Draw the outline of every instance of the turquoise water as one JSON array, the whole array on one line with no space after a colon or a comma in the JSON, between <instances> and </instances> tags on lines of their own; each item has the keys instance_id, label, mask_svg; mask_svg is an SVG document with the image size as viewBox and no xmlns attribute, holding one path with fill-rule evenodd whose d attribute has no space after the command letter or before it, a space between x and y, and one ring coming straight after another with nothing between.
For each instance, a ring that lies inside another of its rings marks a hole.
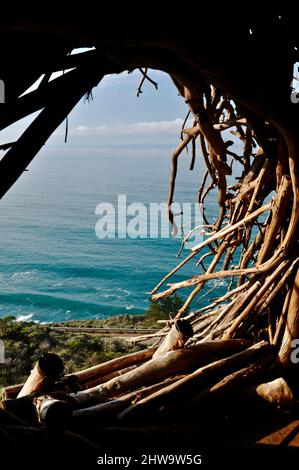
<instances>
[{"instance_id":1,"label":"turquoise water","mask_svg":"<svg viewBox=\"0 0 299 470\"><path fill-rule=\"evenodd\" d=\"M102 318L113 314L142 313L148 306L148 292L177 262L176 254L181 242L176 239L153 239L147 238L127 239L98 239L95 233L95 224L99 218L95 213L96 205L104 201L116 203L118 194L126 194L128 203L138 201L145 203L167 201L171 146L123 147L112 146L108 147L73 148L68 145L64 148L52 146L44 149L21 178L0 203L1 232L0 237L0 317L8 315L43 322L73 319ZM192 173L188 169L191 157L186 155L181 157L176 194L176 200L180 202L195 202L202 169L196 168ZM174 282L194 275L194 262L184 268L180 274L173 277ZM215 194L211 194L206 212L214 217L217 213ZM194 305L198 307L204 305L217 295L215 291ZM217 289L218 294L224 286L220 285ZM189 253L184 249L183 256Z\"/></svg>"}]
</instances>

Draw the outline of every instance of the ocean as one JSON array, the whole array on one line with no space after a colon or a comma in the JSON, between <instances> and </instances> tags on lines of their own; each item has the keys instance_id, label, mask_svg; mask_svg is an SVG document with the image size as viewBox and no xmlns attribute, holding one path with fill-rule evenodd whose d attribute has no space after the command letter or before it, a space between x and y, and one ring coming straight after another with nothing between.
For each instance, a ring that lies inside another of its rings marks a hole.
<instances>
[{"instance_id":1,"label":"ocean","mask_svg":"<svg viewBox=\"0 0 299 470\"><path fill-rule=\"evenodd\" d=\"M115 205L119 194L126 195L127 203L142 202L147 208L150 202L165 202L167 198L172 146L137 145L74 147L67 145L63 147L48 146L43 149L20 179L1 201L0 206L1 231L0 236L0 318L12 314L19 320L32 320L40 322L63 321L73 319L96 319L118 314L142 314L149 306L149 292L158 282L178 261L176 255L180 246L180 240L171 238L112 238L100 239L96 236L95 227L99 217L95 212L97 205L103 202ZM185 154L180 156L175 201L195 203L203 169L201 164L197 161L194 171L189 171L191 155ZM217 284L211 280L202 294L215 285L216 289L200 300L194 302L193 307L198 308L205 305L225 288L225 281ZM171 280L179 281L201 272L201 268L195 268L195 262L191 262ZM217 216L216 194L212 192L207 201L206 214L212 217ZM189 254L185 248L181 256Z\"/></svg>"}]
</instances>

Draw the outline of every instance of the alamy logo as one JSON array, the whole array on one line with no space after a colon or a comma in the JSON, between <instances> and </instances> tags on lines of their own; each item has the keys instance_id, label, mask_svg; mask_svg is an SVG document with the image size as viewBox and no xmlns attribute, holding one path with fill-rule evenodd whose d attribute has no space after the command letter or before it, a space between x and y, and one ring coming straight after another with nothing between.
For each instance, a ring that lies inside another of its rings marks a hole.
<instances>
[{"instance_id":1,"label":"alamy logo","mask_svg":"<svg viewBox=\"0 0 299 470\"><path fill-rule=\"evenodd\" d=\"M0 340L0 365L1 363L4 364L5 362L5 350L4 341L2 340Z\"/></svg>"},{"instance_id":2,"label":"alamy logo","mask_svg":"<svg viewBox=\"0 0 299 470\"><path fill-rule=\"evenodd\" d=\"M0 79L0 104L4 104L5 102L5 85L4 81Z\"/></svg>"},{"instance_id":3,"label":"alamy logo","mask_svg":"<svg viewBox=\"0 0 299 470\"><path fill-rule=\"evenodd\" d=\"M290 356L290 359L293 364L298 364L299 362L299 339L295 339L293 340L292 341L291 346L293 349L293 350Z\"/></svg>"},{"instance_id":4,"label":"alamy logo","mask_svg":"<svg viewBox=\"0 0 299 470\"><path fill-rule=\"evenodd\" d=\"M151 202L146 205L141 202L134 202L127 204L126 194L119 194L116 206L107 202L103 202L97 205L95 212L99 217L95 227L96 236L100 239L107 238L155 238L184 238L186 242L186 249L191 244L197 244L202 241L204 233L202 229L204 227L201 212L198 203L172 203L171 210L173 215L174 223L171 228L168 217L168 206L165 202L155 203Z\"/></svg>"}]
</instances>

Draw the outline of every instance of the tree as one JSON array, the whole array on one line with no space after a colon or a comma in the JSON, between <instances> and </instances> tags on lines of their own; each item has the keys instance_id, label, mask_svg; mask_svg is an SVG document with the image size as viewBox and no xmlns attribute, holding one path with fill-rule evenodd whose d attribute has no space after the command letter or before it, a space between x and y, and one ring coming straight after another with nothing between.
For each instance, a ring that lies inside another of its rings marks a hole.
<instances>
[{"instance_id":1,"label":"tree","mask_svg":"<svg viewBox=\"0 0 299 470\"><path fill-rule=\"evenodd\" d=\"M157 320L168 320L174 317L177 313L182 307L184 303L183 299L175 294L174 296L160 299L156 302L152 301L145 315L145 323L155 327Z\"/></svg>"}]
</instances>

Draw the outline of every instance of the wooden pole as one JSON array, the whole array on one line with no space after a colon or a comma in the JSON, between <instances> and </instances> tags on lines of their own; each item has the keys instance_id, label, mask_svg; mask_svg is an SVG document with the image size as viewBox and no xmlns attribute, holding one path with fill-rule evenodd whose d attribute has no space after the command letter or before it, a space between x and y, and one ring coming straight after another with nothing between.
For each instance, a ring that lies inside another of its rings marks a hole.
<instances>
[{"instance_id":1,"label":"wooden pole","mask_svg":"<svg viewBox=\"0 0 299 470\"><path fill-rule=\"evenodd\" d=\"M92 406L75 410L72 415L72 425L79 429L84 425L90 426L90 425L105 421L110 423L112 419L116 419L118 413L119 413L132 404L169 385L183 377L180 374L179 376L171 377L155 384L135 390L112 400Z\"/></svg>"},{"instance_id":2,"label":"wooden pole","mask_svg":"<svg viewBox=\"0 0 299 470\"><path fill-rule=\"evenodd\" d=\"M150 359L156 350L156 347L147 349L131 353L111 360L78 372L74 374L80 383L84 383L104 376L117 371L121 369L142 363Z\"/></svg>"},{"instance_id":3,"label":"wooden pole","mask_svg":"<svg viewBox=\"0 0 299 470\"><path fill-rule=\"evenodd\" d=\"M192 327L188 320L182 319L177 319L171 327L167 335L157 350L153 355L153 358L157 357L162 354L166 352L182 348L189 338L193 336L194 332Z\"/></svg>"},{"instance_id":4,"label":"wooden pole","mask_svg":"<svg viewBox=\"0 0 299 470\"><path fill-rule=\"evenodd\" d=\"M298 363L292 360L292 352L294 351L294 347L292 345L293 340L299 339L299 270L298 270L295 278L290 299L287 312L287 316L284 334L281 346L279 353L279 361L283 367L293 370L295 374L298 374Z\"/></svg>"},{"instance_id":5,"label":"wooden pole","mask_svg":"<svg viewBox=\"0 0 299 470\"><path fill-rule=\"evenodd\" d=\"M143 416L152 414L153 416L166 408L175 407L206 388L210 385L214 384L228 374L253 361L269 350L273 350L272 345L263 341L243 351L237 353L233 355L201 367L184 378L168 386L133 405L119 415L120 419L129 420Z\"/></svg>"},{"instance_id":6,"label":"wooden pole","mask_svg":"<svg viewBox=\"0 0 299 470\"><path fill-rule=\"evenodd\" d=\"M157 348L151 348L143 350L124 355L97 365L72 374L68 374L64 377L74 377L83 388L88 388L105 381L109 380L113 377L125 372L130 368L134 368L137 366L150 359ZM24 384L20 384L3 388L2 391L5 399L16 398L18 394L23 388Z\"/></svg>"},{"instance_id":7,"label":"wooden pole","mask_svg":"<svg viewBox=\"0 0 299 470\"><path fill-rule=\"evenodd\" d=\"M86 390L77 393L74 398L79 408L102 402L114 396L120 395L132 388L138 388L142 386L149 385L176 374L200 365L208 363L214 357L222 357L244 349L248 346L249 342L244 340L227 340L223 341L215 341L207 342L191 347L167 352L149 361L135 369L96 387Z\"/></svg>"},{"instance_id":8,"label":"wooden pole","mask_svg":"<svg viewBox=\"0 0 299 470\"><path fill-rule=\"evenodd\" d=\"M224 377L223 379L204 390L187 401L182 403L181 410L190 410L194 407L202 405L203 407L207 407L207 400L210 404L211 400L219 405L225 398L231 397L231 394L235 395L252 381L257 379L260 375L265 373L265 372L274 361L274 357L273 350L266 350L263 356L258 358L258 360Z\"/></svg>"},{"instance_id":9,"label":"wooden pole","mask_svg":"<svg viewBox=\"0 0 299 470\"><path fill-rule=\"evenodd\" d=\"M41 396L34 400L39 423L45 426L53 428L64 428L69 424L73 408L72 404L69 401L57 399L47 395L45 396Z\"/></svg>"},{"instance_id":10,"label":"wooden pole","mask_svg":"<svg viewBox=\"0 0 299 470\"><path fill-rule=\"evenodd\" d=\"M40 358L31 373L18 395L18 399L19 398L29 395L38 391L41 392L47 390L54 382L60 378L63 372L64 367L60 357L55 354L50 353L46 353Z\"/></svg>"}]
</instances>

